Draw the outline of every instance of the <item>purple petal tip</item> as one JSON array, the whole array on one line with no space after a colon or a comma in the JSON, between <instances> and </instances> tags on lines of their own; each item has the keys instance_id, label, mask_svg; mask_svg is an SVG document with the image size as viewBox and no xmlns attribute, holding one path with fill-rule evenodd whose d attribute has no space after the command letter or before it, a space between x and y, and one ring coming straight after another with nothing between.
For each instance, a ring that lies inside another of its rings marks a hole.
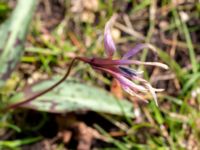
<instances>
[{"instance_id":1,"label":"purple petal tip","mask_svg":"<svg viewBox=\"0 0 200 150\"><path fill-rule=\"evenodd\" d=\"M150 44L146 43L144 44L140 44L136 45L133 49L129 50L128 52L123 55L123 59L129 59L145 48L148 48L155 52L157 50Z\"/></svg>"}]
</instances>

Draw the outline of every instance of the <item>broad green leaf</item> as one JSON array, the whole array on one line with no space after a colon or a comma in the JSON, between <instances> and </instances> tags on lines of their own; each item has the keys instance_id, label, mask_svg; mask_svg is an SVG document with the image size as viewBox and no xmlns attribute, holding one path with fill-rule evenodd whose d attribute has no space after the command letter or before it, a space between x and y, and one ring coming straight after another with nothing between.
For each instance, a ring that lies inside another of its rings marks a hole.
<instances>
[{"instance_id":1,"label":"broad green leaf","mask_svg":"<svg viewBox=\"0 0 200 150\"><path fill-rule=\"evenodd\" d=\"M118 100L113 96L107 92L101 89L91 86L80 83L76 81L71 80L67 80L61 84L53 90L22 106L24 107L34 109L36 110L49 112L56 113L63 113L72 111L85 110L90 110L98 112L110 113L111 114L133 116L133 108L131 103L125 100ZM32 95L34 95L40 91L41 91L49 87L58 81L58 78L53 78L53 79L42 81L31 86L26 88L23 92L19 93L15 97L11 99L10 104L17 103Z\"/></svg>"},{"instance_id":2,"label":"broad green leaf","mask_svg":"<svg viewBox=\"0 0 200 150\"><path fill-rule=\"evenodd\" d=\"M37 0L19 0L17 5L10 18L3 23L0 27L0 38L1 36L0 45L0 87L3 86L4 82L9 78L12 72L15 68L20 59L20 58L24 51L24 41L27 33L28 27L31 21L36 4Z\"/></svg>"}]
</instances>

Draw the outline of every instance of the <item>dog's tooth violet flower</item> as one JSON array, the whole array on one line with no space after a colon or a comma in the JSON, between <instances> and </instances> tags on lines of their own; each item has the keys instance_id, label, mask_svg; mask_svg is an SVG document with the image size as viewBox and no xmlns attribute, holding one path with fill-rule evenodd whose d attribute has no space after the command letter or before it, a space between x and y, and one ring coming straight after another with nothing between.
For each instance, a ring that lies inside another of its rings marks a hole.
<instances>
[{"instance_id":1,"label":"dog's tooth violet flower","mask_svg":"<svg viewBox=\"0 0 200 150\"><path fill-rule=\"evenodd\" d=\"M141 77L141 76L143 72L142 71L138 71L128 67L128 66L133 64L136 65L144 65L157 66L168 70L168 66L164 64L157 62L143 62L136 60L132 60L130 59L143 49L145 48L149 48L153 50L154 51L156 51L154 47L152 45L148 44L139 44L135 46L136 47L132 49L125 53L121 59L113 59L112 57L115 51L116 51L116 47L111 35L111 27L116 17L117 16L114 16L107 22L105 26L104 37L104 43L105 51L108 57L106 58L95 58L77 57L78 59L83 61L89 64L96 70L97 70L108 73L109 74L119 81L119 82L124 90L125 91L130 94L138 98L147 102L149 102L143 98L142 94L144 94L148 92L150 92L153 97L156 104L157 105L158 105L156 93L154 92L159 92L164 90L162 89L156 89L152 87L150 83Z\"/></svg>"},{"instance_id":2,"label":"dog's tooth violet flower","mask_svg":"<svg viewBox=\"0 0 200 150\"><path fill-rule=\"evenodd\" d=\"M150 92L153 97L156 104L158 107L156 92L160 92L164 90L162 89L157 89L152 87L150 83L141 77L141 76L143 72L142 71L138 71L128 67L130 65L144 65L157 66L168 70L168 66L164 64L157 62L143 62L136 60L132 60L130 59L134 56L144 48L148 48L154 51L156 51L154 47L152 45L148 44L139 44L137 45L132 49L123 55L121 59L114 59L112 58L115 51L116 51L116 47L111 34L111 28L113 23L116 18L116 16L114 16L106 23L105 27L104 36L104 43L105 51L108 57L106 58L99 58L75 57L70 64L68 69L66 73L63 77L62 79L61 79L53 85L46 89L24 100L14 104L8 106L5 110L17 108L18 107L33 100L42 95L50 91L60 84L67 78L69 74L73 64L74 64L75 60L79 60L89 64L96 70L102 71L107 73L114 77L117 81L118 80L124 90L125 91L131 95L136 97L141 100L148 102L148 101L144 99L143 95L148 92Z\"/></svg>"}]
</instances>

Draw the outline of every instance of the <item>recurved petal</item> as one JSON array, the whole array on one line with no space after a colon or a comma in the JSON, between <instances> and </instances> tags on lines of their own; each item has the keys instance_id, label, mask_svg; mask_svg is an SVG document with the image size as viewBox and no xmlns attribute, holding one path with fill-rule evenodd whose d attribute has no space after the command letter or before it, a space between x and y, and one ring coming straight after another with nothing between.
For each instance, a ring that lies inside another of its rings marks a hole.
<instances>
[{"instance_id":1,"label":"recurved petal","mask_svg":"<svg viewBox=\"0 0 200 150\"><path fill-rule=\"evenodd\" d=\"M116 47L111 34L111 28L115 19L116 19L116 15L112 16L114 17L110 17L112 18L107 22L105 26L104 37L104 45L106 54L110 57L112 57L115 51L116 51Z\"/></svg>"},{"instance_id":2,"label":"recurved petal","mask_svg":"<svg viewBox=\"0 0 200 150\"><path fill-rule=\"evenodd\" d=\"M126 60L113 60L109 62L112 63L110 62L114 63L112 64L117 63L121 65L130 65L131 64L140 65L155 66L162 68L167 70L168 68L169 67L165 64L157 62L143 62L135 60L128 60L124 59Z\"/></svg>"},{"instance_id":3,"label":"recurved petal","mask_svg":"<svg viewBox=\"0 0 200 150\"><path fill-rule=\"evenodd\" d=\"M122 59L129 59L145 48L148 48L154 51L156 51L156 50L151 44L145 43L147 44L140 44L136 45L133 49L129 50L128 52L123 55Z\"/></svg>"}]
</instances>

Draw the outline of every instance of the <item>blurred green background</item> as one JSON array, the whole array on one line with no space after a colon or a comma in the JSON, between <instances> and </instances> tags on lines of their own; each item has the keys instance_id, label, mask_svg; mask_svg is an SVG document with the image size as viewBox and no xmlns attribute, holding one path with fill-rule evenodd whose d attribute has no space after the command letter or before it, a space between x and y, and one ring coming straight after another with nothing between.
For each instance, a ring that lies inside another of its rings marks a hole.
<instances>
[{"instance_id":1,"label":"blurred green background","mask_svg":"<svg viewBox=\"0 0 200 150\"><path fill-rule=\"evenodd\" d=\"M156 149L163 150L167 149L178 150L200 150L200 45L200 2L195 0L119 0L40 0L36 1L32 0L0 0L0 23L0 99L2 108L13 99L19 99L21 90L28 85L51 77L56 79L65 74L71 59L76 56L99 57L105 57L103 42L104 25L114 13L119 15L112 29L112 35L117 47L115 58L119 58L124 53L139 43L150 43L158 49L156 54L146 49L134 58L143 61L157 61L169 65L169 70L162 70L156 67L146 67L142 66L138 68L144 70L144 76L154 87L166 89L158 95L159 107L152 101L148 104L143 103L123 92L119 84L108 75L96 72L88 65L81 63L76 63L72 69L69 80L61 87L65 97L63 102L56 91L48 97L59 96L51 101L61 101L59 105L64 107L61 113L52 113L49 104L42 105L38 101L40 108L33 110L19 108L11 110L0 112L0 149L22 149L27 150L32 149L36 150L93 149L117 149L124 150L137 149L141 150ZM48 87L51 82L39 85L44 88ZM147 94L146 99L152 100L151 96ZM73 97L78 97L75 103Z\"/></svg>"}]
</instances>

